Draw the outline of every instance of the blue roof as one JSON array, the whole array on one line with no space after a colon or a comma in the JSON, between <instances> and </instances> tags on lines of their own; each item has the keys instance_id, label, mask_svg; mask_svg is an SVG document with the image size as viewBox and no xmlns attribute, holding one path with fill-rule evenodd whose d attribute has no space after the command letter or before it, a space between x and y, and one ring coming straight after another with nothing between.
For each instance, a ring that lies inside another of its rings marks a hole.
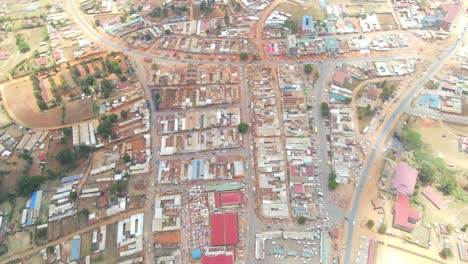
<instances>
[{"instance_id":1,"label":"blue roof","mask_svg":"<svg viewBox=\"0 0 468 264\"><path fill-rule=\"evenodd\" d=\"M336 49L338 48L338 43L336 38L334 37L327 37L326 39L325 37L325 42L327 46L327 48Z\"/></svg>"},{"instance_id":2,"label":"blue roof","mask_svg":"<svg viewBox=\"0 0 468 264\"><path fill-rule=\"evenodd\" d=\"M313 20L312 16L303 16L302 25L302 30L313 30Z\"/></svg>"},{"instance_id":3,"label":"blue roof","mask_svg":"<svg viewBox=\"0 0 468 264\"><path fill-rule=\"evenodd\" d=\"M37 192L33 192L32 197L31 195L31 200L29 208L32 209L34 209L34 207L36 199Z\"/></svg>"},{"instance_id":4,"label":"blue roof","mask_svg":"<svg viewBox=\"0 0 468 264\"><path fill-rule=\"evenodd\" d=\"M421 98L420 99L418 102L419 105L423 105L424 104L428 101L429 97L429 95L425 94L427 95L425 95Z\"/></svg>"},{"instance_id":5,"label":"blue roof","mask_svg":"<svg viewBox=\"0 0 468 264\"><path fill-rule=\"evenodd\" d=\"M327 6L327 4L326 0L320 0L319 3L321 9L325 9Z\"/></svg>"},{"instance_id":6,"label":"blue roof","mask_svg":"<svg viewBox=\"0 0 468 264\"><path fill-rule=\"evenodd\" d=\"M330 96L331 98L337 100L335 101L346 102L344 101L348 98L344 96L333 92L330 92Z\"/></svg>"},{"instance_id":7,"label":"blue roof","mask_svg":"<svg viewBox=\"0 0 468 264\"><path fill-rule=\"evenodd\" d=\"M430 98L429 106L430 108L434 108L439 109L440 107L440 97L437 95L431 95Z\"/></svg>"},{"instance_id":8,"label":"blue roof","mask_svg":"<svg viewBox=\"0 0 468 264\"><path fill-rule=\"evenodd\" d=\"M192 258L195 259L200 259L201 257L201 250L199 249L196 249L192 250Z\"/></svg>"},{"instance_id":9,"label":"blue roof","mask_svg":"<svg viewBox=\"0 0 468 264\"><path fill-rule=\"evenodd\" d=\"M193 160L192 163L192 179L196 179L197 177L198 160Z\"/></svg>"},{"instance_id":10,"label":"blue roof","mask_svg":"<svg viewBox=\"0 0 468 264\"><path fill-rule=\"evenodd\" d=\"M302 254L302 258L303 257L309 258L312 257L312 254L307 252L303 252Z\"/></svg>"},{"instance_id":11,"label":"blue roof","mask_svg":"<svg viewBox=\"0 0 468 264\"><path fill-rule=\"evenodd\" d=\"M61 181L63 183L71 182L77 180L81 179L83 175L84 174L75 174L77 175L73 175L62 178Z\"/></svg>"},{"instance_id":12,"label":"blue roof","mask_svg":"<svg viewBox=\"0 0 468 264\"><path fill-rule=\"evenodd\" d=\"M71 241L71 248L70 257L70 261L75 261L79 259L80 257L81 244L81 240L80 238L76 238Z\"/></svg>"},{"instance_id":13,"label":"blue roof","mask_svg":"<svg viewBox=\"0 0 468 264\"><path fill-rule=\"evenodd\" d=\"M200 163L199 166L199 172L200 178L204 178L204 160L200 160L199 163Z\"/></svg>"},{"instance_id":14,"label":"blue roof","mask_svg":"<svg viewBox=\"0 0 468 264\"><path fill-rule=\"evenodd\" d=\"M283 250L281 249L274 249L273 252L273 254L283 254Z\"/></svg>"}]
</instances>

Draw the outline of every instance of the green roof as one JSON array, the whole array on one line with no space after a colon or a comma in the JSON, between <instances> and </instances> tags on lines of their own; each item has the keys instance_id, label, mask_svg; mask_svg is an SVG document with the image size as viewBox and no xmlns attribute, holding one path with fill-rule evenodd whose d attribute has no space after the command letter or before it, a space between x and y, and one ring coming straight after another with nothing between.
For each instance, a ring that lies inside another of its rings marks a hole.
<instances>
[{"instance_id":1,"label":"green roof","mask_svg":"<svg viewBox=\"0 0 468 264\"><path fill-rule=\"evenodd\" d=\"M241 183L236 182L232 183L229 183L220 185L216 185L210 186L205 189L208 191L219 191L217 192L228 191L237 190L243 188L243 184Z\"/></svg>"},{"instance_id":2,"label":"green roof","mask_svg":"<svg viewBox=\"0 0 468 264\"><path fill-rule=\"evenodd\" d=\"M326 46L331 49L335 49L338 48L338 43L336 38L334 37L327 37L326 39L325 37Z\"/></svg>"}]
</instances>

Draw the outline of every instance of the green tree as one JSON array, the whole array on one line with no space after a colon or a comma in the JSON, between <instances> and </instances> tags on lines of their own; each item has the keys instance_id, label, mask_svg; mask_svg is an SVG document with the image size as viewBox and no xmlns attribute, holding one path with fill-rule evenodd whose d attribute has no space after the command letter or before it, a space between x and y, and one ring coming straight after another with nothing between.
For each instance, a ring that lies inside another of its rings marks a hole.
<instances>
[{"instance_id":1,"label":"green tree","mask_svg":"<svg viewBox=\"0 0 468 264\"><path fill-rule=\"evenodd\" d=\"M238 131L243 134L247 133L249 129L249 125L243 122L241 122L238 126Z\"/></svg>"},{"instance_id":2,"label":"green tree","mask_svg":"<svg viewBox=\"0 0 468 264\"><path fill-rule=\"evenodd\" d=\"M441 178L439 182L439 187L442 192L446 195L448 195L453 194L457 187L457 183L455 177L452 175L448 175L441 177Z\"/></svg>"},{"instance_id":3,"label":"green tree","mask_svg":"<svg viewBox=\"0 0 468 264\"><path fill-rule=\"evenodd\" d=\"M118 118L117 114L111 114L108 118L109 121L114 124L117 122Z\"/></svg>"},{"instance_id":4,"label":"green tree","mask_svg":"<svg viewBox=\"0 0 468 264\"><path fill-rule=\"evenodd\" d=\"M60 164L65 165L72 163L75 157L74 158L74 154L71 149L66 149L59 151L56 155L57 162L58 160Z\"/></svg>"},{"instance_id":5,"label":"green tree","mask_svg":"<svg viewBox=\"0 0 468 264\"><path fill-rule=\"evenodd\" d=\"M126 154L122 156L122 161L126 163L130 162L131 160L130 156L127 154Z\"/></svg>"},{"instance_id":6,"label":"green tree","mask_svg":"<svg viewBox=\"0 0 468 264\"><path fill-rule=\"evenodd\" d=\"M154 63L151 64L151 69L154 70L158 70L158 64Z\"/></svg>"},{"instance_id":7,"label":"green tree","mask_svg":"<svg viewBox=\"0 0 468 264\"><path fill-rule=\"evenodd\" d=\"M446 259L446 258L453 257L453 253L451 248L443 248L440 254L441 254L442 257Z\"/></svg>"},{"instance_id":8,"label":"green tree","mask_svg":"<svg viewBox=\"0 0 468 264\"><path fill-rule=\"evenodd\" d=\"M70 192L69 197L70 200L75 200L77 198L77 194L74 190L74 192Z\"/></svg>"},{"instance_id":9,"label":"green tree","mask_svg":"<svg viewBox=\"0 0 468 264\"><path fill-rule=\"evenodd\" d=\"M382 224L379 229L379 233L384 234L382 233L386 233L387 229L388 228L386 224Z\"/></svg>"},{"instance_id":10,"label":"green tree","mask_svg":"<svg viewBox=\"0 0 468 264\"><path fill-rule=\"evenodd\" d=\"M20 152L18 155L19 158L24 160L28 162L30 164L34 163L33 162L32 156L30 154L28 150L24 149L23 148L23 152Z\"/></svg>"},{"instance_id":11,"label":"green tree","mask_svg":"<svg viewBox=\"0 0 468 264\"><path fill-rule=\"evenodd\" d=\"M25 176L20 177L17 184L17 194L21 196L26 197L30 195L35 191L38 190L43 180L40 176L29 176L23 175Z\"/></svg>"},{"instance_id":12,"label":"green tree","mask_svg":"<svg viewBox=\"0 0 468 264\"><path fill-rule=\"evenodd\" d=\"M288 19L284 22L283 27L288 28L291 32L291 34L296 34L298 29L298 25L297 22L289 18L290 19Z\"/></svg>"},{"instance_id":13,"label":"green tree","mask_svg":"<svg viewBox=\"0 0 468 264\"><path fill-rule=\"evenodd\" d=\"M328 118L330 114L330 111L328 103L324 102L322 102L321 105L321 115L324 117Z\"/></svg>"},{"instance_id":14,"label":"green tree","mask_svg":"<svg viewBox=\"0 0 468 264\"><path fill-rule=\"evenodd\" d=\"M126 119L128 115L128 111L122 110L120 113L120 115L122 119Z\"/></svg>"},{"instance_id":15,"label":"green tree","mask_svg":"<svg viewBox=\"0 0 468 264\"><path fill-rule=\"evenodd\" d=\"M328 188L331 190L335 190L337 188L339 184L336 180L336 174L334 173L330 173L329 175L328 184Z\"/></svg>"},{"instance_id":16,"label":"green tree","mask_svg":"<svg viewBox=\"0 0 468 264\"><path fill-rule=\"evenodd\" d=\"M367 227L370 229L372 229L374 227L375 223L372 219L369 219L367 223Z\"/></svg>"},{"instance_id":17,"label":"green tree","mask_svg":"<svg viewBox=\"0 0 468 264\"><path fill-rule=\"evenodd\" d=\"M248 58L248 53L244 52L241 52L240 54L240 58L242 61L246 61Z\"/></svg>"},{"instance_id":18,"label":"green tree","mask_svg":"<svg viewBox=\"0 0 468 264\"><path fill-rule=\"evenodd\" d=\"M307 218L304 216L300 216L297 218L297 222L302 225L306 223Z\"/></svg>"},{"instance_id":19,"label":"green tree","mask_svg":"<svg viewBox=\"0 0 468 264\"><path fill-rule=\"evenodd\" d=\"M118 180L114 182L111 187L110 190L112 194L116 194L120 197L123 196L123 192L126 190L127 186L127 182L124 180Z\"/></svg>"},{"instance_id":20,"label":"green tree","mask_svg":"<svg viewBox=\"0 0 468 264\"><path fill-rule=\"evenodd\" d=\"M310 64L306 64L304 67L304 73L308 75L312 73L314 69L313 67L314 66Z\"/></svg>"},{"instance_id":21,"label":"green tree","mask_svg":"<svg viewBox=\"0 0 468 264\"><path fill-rule=\"evenodd\" d=\"M436 178L435 176L436 174L436 170L432 165L427 162L424 162L420 164L419 168L419 172L418 179L424 184L430 184L434 182Z\"/></svg>"},{"instance_id":22,"label":"green tree","mask_svg":"<svg viewBox=\"0 0 468 264\"><path fill-rule=\"evenodd\" d=\"M411 151L419 149L421 149L423 145L423 142L420 134L416 132L411 130L405 129L400 134L400 139L403 144Z\"/></svg>"},{"instance_id":23,"label":"green tree","mask_svg":"<svg viewBox=\"0 0 468 264\"><path fill-rule=\"evenodd\" d=\"M1 256L8 252L8 246L4 243L0 243L0 256Z\"/></svg>"}]
</instances>

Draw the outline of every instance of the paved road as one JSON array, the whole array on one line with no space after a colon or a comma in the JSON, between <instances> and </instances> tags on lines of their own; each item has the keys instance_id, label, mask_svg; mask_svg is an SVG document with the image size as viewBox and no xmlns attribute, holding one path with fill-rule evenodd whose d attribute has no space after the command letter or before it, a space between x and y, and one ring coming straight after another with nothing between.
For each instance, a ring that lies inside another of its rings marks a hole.
<instances>
[{"instance_id":1,"label":"paved road","mask_svg":"<svg viewBox=\"0 0 468 264\"><path fill-rule=\"evenodd\" d=\"M405 112L411 115L428 117L430 118L437 119L453 123L468 125L468 117L459 115L448 114L433 110L428 108L418 107L408 107L410 108L405 108Z\"/></svg>"},{"instance_id":2,"label":"paved road","mask_svg":"<svg viewBox=\"0 0 468 264\"><path fill-rule=\"evenodd\" d=\"M376 150L379 151L387 136L391 131L395 122L398 120L404 109L408 108L411 101L419 92L427 81L431 79L434 74L437 73L444 63L462 41L465 33L464 31L462 35L452 47L444 52L442 54L430 67L426 73L404 98L402 98L394 108L395 110L383 125L378 135L375 145L375 150L373 149L370 153L359 180L358 188L358 192L354 201L353 204L349 219L349 223L354 223L349 225L348 230L345 263L351 263L351 253L353 246L352 244L353 240L355 226L354 225L357 211L365 184L371 169L374 164L377 154Z\"/></svg>"}]
</instances>

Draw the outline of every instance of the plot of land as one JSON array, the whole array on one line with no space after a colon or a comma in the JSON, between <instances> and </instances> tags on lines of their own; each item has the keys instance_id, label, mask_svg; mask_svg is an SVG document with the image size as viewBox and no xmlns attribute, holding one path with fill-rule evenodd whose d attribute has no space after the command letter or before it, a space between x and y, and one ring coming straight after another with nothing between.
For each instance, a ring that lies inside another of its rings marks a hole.
<instances>
[{"instance_id":1,"label":"plot of land","mask_svg":"<svg viewBox=\"0 0 468 264\"><path fill-rule=\"evenodd\" d=\"M375 263L385 264L406 263L426 263L424 264L440 263L438 262L432 261L429 259L424 258L414 254L391 247L387 246L383 246L379 245L379 246L375 260Z\"/></svg>"},{"instance_id":2,"label":"plot of land","mask_svg":"<svg viewBox=\"0 0 468 264\"><path fill-rule=\"evenodd\" d=\"M291 2L282 4L277 8L277 10L289 13L292 14L291 19L295 21L300 25L302 22L302 18L304 15L308 15L312 16L314 20L321 20L325 18L325 14L319 7L317 1L307 1L309 2L305 2L304 6L301 5L296 3Z\"/></svg>"},{"instance_id":3,"label":"plot of land","mask_svg":"<svg viewBox=\"0 0 468 264\"><path fill-rule=\"evenodd\" d=\"M416 131L421 134L424 142L429 145L434 152L434 154L440 156L445 162L453 164L462 169L468 170L468 162L467 164L468 154L458 151L458 140L460 135L468 136L468 134L462 130L457 126L449 125L435 121L427 121L421 122L421 118L411 127Z\"/></svg>"},{"instance_id":4,"label":"plot of land","mask_svg":"<svg viewBox=\"0 0 468 264\"><path fill-rule=\"evenodd\" d=\"M37 105L36 97L35 99L31 82L28 78L23 78L23 79L0 88L2 91L5 107L11 117L17 124L33 128L37 128L50 129L63 126L61 116L61 107L56 107L45 112L41 112ZM85 100L76 100L66 104L65 124L68 124L85 120L93 117L93 108L91 99Z\"/></svg>"}]
</instances>

